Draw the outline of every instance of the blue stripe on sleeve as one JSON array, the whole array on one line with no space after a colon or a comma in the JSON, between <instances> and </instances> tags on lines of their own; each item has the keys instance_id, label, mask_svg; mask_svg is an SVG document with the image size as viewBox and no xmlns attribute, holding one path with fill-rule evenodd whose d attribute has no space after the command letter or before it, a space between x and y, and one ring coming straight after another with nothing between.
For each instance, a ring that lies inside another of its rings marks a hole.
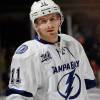
<instances>
[{"instance_id":1,"label":"blue stripe on sleeve","mask_svg":"<svg viewBox=\"0 0 100 100\"><path fill-rule=\"evenodd\" d=\"M93 80L85 79L86 89L90 89L91 88L96 87L96 80Z\"/></svg>"},{"instance_id":2,"label":"blue stripe on sleeve","mask_svg":"<svg viewBox=\"0 0 100 100\"><path fill-rule=\"evenodd\" d=\"M32 93L21 90L14 89L12 88L8 88L6 92L6 96L8 96L12 94L17 94L27 97L33 97L33 94Z\"/></svg>"}]
</instances>

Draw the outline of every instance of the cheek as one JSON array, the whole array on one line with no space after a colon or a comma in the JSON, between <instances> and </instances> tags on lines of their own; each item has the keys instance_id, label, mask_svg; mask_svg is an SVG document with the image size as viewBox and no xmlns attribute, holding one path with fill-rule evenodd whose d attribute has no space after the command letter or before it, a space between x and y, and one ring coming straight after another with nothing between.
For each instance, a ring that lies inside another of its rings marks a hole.
<instances>
[{"instance_id":1,"label":"cheek","mask_svg":"<svg viewBox=\"0 0 100 100\"><path fill-rule=\"evenodd\" d=\"M42 26L38 26L36 29L38 33L39 31L40 35L42 32L45 32L45 30L44 26L40 25Z\"/></svg>"},{"instance_id":2,"label":"cheek","mask_svg":"<svg viewBox=\"0 0 100 100\"><path fill-rule=\"evenodd\" d=\"M38 25L36 25L35 29L38 33L39 31L40 29L41 31L41 27Z\"/></svg>"}]
</instances>

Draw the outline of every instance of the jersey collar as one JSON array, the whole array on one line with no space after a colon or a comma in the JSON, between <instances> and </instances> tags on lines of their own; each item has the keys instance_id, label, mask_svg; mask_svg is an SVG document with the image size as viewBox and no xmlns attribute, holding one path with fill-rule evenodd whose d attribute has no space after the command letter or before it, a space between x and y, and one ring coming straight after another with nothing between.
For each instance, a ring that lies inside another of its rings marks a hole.
<instances>
[{"instance_id":1,"label":"jersey collar","mask_svg":"<svg viewBox=\"0 0 100 100\"><path fill-rule=\"evenodd\" d=\"M36 40L44 44L52 44L52 45L56 43L52 43L39 38L38 36L35 36L35 40ZM60 42L60 36L58 36L58 42Z\"/></svg>"}]
</instances>

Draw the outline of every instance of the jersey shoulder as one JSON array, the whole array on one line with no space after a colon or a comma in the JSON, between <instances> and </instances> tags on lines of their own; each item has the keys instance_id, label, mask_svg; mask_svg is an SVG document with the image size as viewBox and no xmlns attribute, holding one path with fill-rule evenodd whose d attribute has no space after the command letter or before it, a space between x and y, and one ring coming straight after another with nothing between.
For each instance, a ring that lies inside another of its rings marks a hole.
<instances>
[{"instance_id":1,"label":"jersey shoulder","mask_svg":"<svg viewBox=\"0 0 100 100\"><path fill-rule=\"evenodd\" d=\"M79 43L75 38L69 35L65 34L60 34L58 35L62 38L61 39L67 42L72 42Z\"/></svg>"},{"instance_id":2,"label":"jersey shoulder","mask_svg":"<svg viewBox=\"0 0 100 100\"><path fill-rule=\"evenodd\" d=\"M59 34L59 35L63 41L71 45L73 44L74 45L78 47L81 47L82 46L80 42L73 37L69 35L63 34Z\"/></svg>"},{"instance_id":3,"label":"jersey shoulder","mask_svg":"<svg viewBox=\"0 0 100 100\"><path fill-rule=\"evenodd\" d=\"M16 50L14 54L13 58L19 58L22 59L20 58L24 59L33 55L35 54L33 53L35 53L37 49L36 48L36 44L34 40L31 40L27 41L21 44Z\"/></svg>"},{"instance_id":4,"label":"jersey shoulder","mask_svg":"<svg viewBox=\"0 0 100 100\"><path fill-rule=\"evenodd\" d=\"M74 50L75 53L77 51L79 55L83 50L83 47L80 42L73 37L69 35L63 34L59 34L59 35L64 43L70 48L73 49L72 52Z\"/></svg>"}]
</instances>

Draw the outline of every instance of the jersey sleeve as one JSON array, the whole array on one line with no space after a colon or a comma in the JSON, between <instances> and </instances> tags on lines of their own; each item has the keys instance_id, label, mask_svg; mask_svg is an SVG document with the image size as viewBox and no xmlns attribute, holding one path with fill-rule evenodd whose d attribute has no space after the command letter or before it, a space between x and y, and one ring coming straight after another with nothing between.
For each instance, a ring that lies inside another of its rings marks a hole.
<instances>
[{"instance_id":1,"label":"jersey sleeve","mask_svg":"<svg viewBox=\"0 0 100 100\"><path fill-rule=\"evenodd\" d=\"M96 86L96 82L94 74L92 68L90 64L87 56L82 46L81 47L80 52L81 52L80 56L81 54L81 58L82 64L81 62L82 70L82 71L84 78L86 86L87 90L88 89L92 88Z\"/></svg>"},{"instance_id":2,"label":"jersey sleeve","mask_svg":"<svg viewBox=\"0 0 100 100\"><path fill-rule=\"evenodd\" d=\"M33 98L37 91L37 85L36 76L35 72L36 73L34 68L34 64L31 57L23 58L15 56L14 56L12 60L11 67L10 78L9 83L9 87L6 93L7 97L7 99L5 100L34 100L31 98Z\"/></svg>"}]
</instances>

